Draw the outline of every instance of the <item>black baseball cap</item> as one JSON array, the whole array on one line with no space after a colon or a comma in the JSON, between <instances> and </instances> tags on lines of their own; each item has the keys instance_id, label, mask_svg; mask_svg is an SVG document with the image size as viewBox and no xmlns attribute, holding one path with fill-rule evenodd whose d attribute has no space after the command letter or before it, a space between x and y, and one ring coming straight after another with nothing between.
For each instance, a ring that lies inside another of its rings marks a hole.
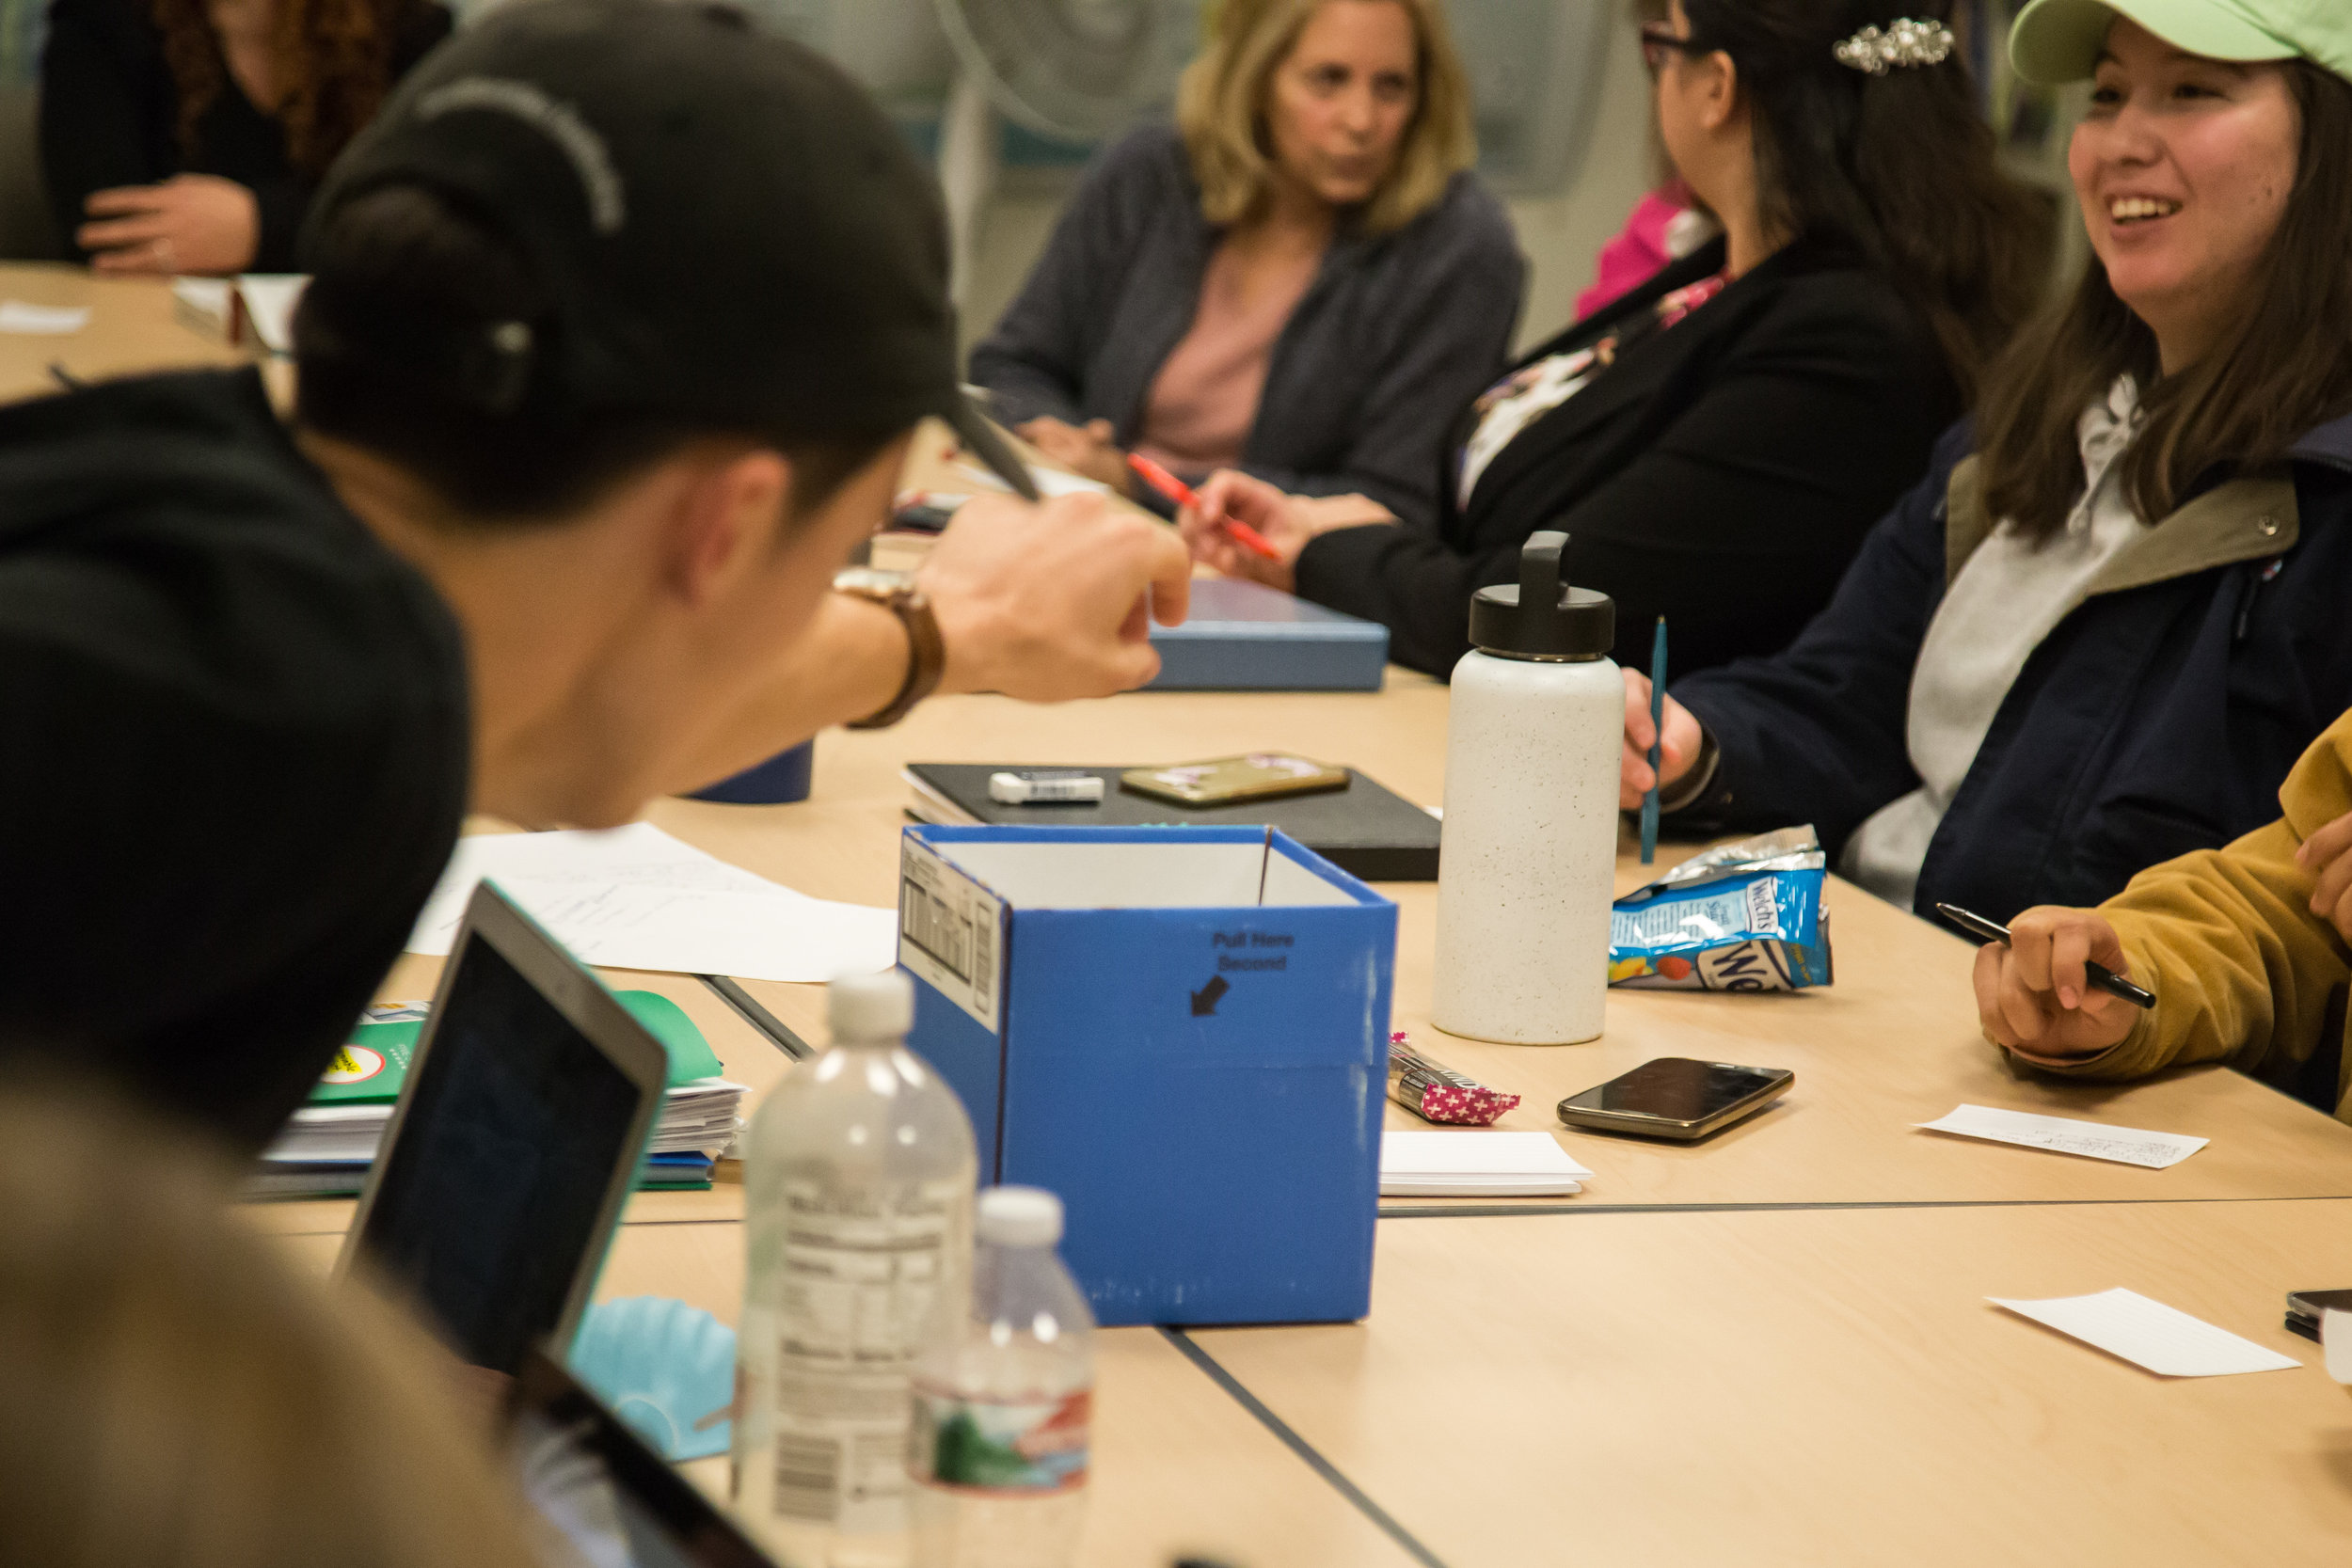
<instances>
[{"instance_id":1,"label":"black baseball cap","mask_svg":"<svg viewBox=\"0 0 2352 1568\"><path fill-rule=\"evenodd\" d=\"M634 410L724 429L783 429L814 436L874 436L940 415L1019 492L1035 495L1027 473L960 390L945 216L936 184L878 106L843 71L808 48L755 28L739 10L697 0L512 0L427 55L332 166L313 205L304 242L311 246L342 203L390 184L425 186L504 236L530 264L547 302L537 320L484 324L474 343L403 346L414 358L449 366L462 399L501 414L527 405L545 418ZM355 303L320 300L329 343L354 327Z\"/></svg>"}]
</instances>

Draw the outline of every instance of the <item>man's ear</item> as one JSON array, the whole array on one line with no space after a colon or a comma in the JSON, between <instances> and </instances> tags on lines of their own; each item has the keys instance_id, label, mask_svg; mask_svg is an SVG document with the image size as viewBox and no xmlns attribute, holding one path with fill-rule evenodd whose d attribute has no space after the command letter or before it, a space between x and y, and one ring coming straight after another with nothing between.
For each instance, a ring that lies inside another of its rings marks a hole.
<instances>
[{"instance_id":1,"label":"man's ear","mask_svg":"<svg viewBox=\"0 0 2352 1568\"><path fill-rule=\"evenodd\" d=\"M785 521L792 477L788 460L773 450L755 449L709 458L675 497L671 520L671 572L675 587L690 602L698 605L723 594L730 585L775 548Z\"/></svg>"}]
</instances>

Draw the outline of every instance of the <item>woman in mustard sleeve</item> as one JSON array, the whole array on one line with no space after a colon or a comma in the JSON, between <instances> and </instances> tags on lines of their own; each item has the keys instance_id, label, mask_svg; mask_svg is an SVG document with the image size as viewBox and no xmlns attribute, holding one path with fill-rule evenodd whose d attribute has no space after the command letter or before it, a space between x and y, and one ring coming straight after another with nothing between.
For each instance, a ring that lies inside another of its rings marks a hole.
<instances>
[{"instance_id":1,"label":"woman in mustard sleeve","mask_svg":"<svg viewBox=\"0 0 2352 1568\"><path fill-rule=\"evenodd\" d=\"M2012 921L2010 945L1989 944L1979 955L1974 980L1984 1033L2018 1059L2057 1073L2106 1080L2137 1079L2168 1068L2214 1061L2227 1064L2352 1123L2352 1053L2345 1053L2346 998L2352 988L2352 715L2325 731L2289 776L2280 794L2282 817L2218 849L2200 851L2151 867L2097 910L2037 906ZM2095 961L2154 990L2157 1005L2146 1011L2085 983L2085 960Z\"/></svg>"}]
</instances>

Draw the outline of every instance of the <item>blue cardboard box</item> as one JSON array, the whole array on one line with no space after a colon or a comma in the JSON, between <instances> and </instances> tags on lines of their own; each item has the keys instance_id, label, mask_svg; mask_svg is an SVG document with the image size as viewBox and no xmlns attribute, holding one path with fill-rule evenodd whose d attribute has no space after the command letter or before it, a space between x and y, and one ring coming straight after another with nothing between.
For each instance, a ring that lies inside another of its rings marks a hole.
<instances>
[{"instance_id":1,"label":"blue cardboard box","mask_svg":"<svg viewBox=\"0 0 2352 1568\"><path fill-rule=\"evenodd\" d=\"M1190 610L1183 626L1150 627L1150 639L1162 657L1162 669L1145 689L1380 690L1388 657L1389 636L1386 626L1336 611L1266 586L1238 578L1200 578L1191 583Z\"/></svg>"},{"instance_id":2,"label":"blue cardboard box","mask_svg":"<svg viewBox=\"0 0 2352 1568\"><path fill-rule=\"evenodd\" d=\"M981 1181L1036 1184L1060 1195L1069 1217L1061 1252L1103 1324L1353 1321L1368 1310L1396 920L1394 905L1278 832L1258 828L909 827L902 837L900 962L918 981L913 1046L960 1094L975 1125Z\"/></svg>"}]
</instances>

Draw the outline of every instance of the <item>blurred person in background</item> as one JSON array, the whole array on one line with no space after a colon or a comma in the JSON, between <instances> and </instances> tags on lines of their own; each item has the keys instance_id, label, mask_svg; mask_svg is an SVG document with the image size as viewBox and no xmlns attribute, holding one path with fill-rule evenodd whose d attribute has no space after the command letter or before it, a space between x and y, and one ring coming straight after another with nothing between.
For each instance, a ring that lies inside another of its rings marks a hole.
<instances>
[{"instance_id":1,"label":"blurred person in background","mask_svg":"<svg viewBox=\"0 0 2352 1568\"><path fill-rule=\"evenodd\" d=\"M468 1409L461 1368L406 1318L356 1284L306 1278L275 1243L229 1216L234 1169L215 1147L65 1084L11 1077L0 1083L0 1564L21 1568L514 1568L532 1562L535 1533L486 1431Z\"/></svg>"},{"instance_id":2,"label":"blurred person in background","mask_svg":"<svg viewBox=\"0 0 2352 1568\"><path fill-rule=\"evenodd\" d=\"M1526 272L1504 210L1470 171L1475 152L1469 87L1438 0L1226 0L1180 87L1176 126L1138 130L1101 156L1075 192L1023 292L971 357L970 377L992 391L999 418L1061 463L1151 505L1165 504L1129 473L1131 450L1190 480L1231 466L1307 496L1363 495L1404 516L1432 515L1438 480L1428 453L1446 419L1504 363Z\"/></svg>"},{"instance_id":3,"label":"blurred person in background","mask_svg":"<svg viewBox=\"0 0 2352 1568\"><path fill-rule=\"evenodd\" d=\"M1577 296L1573 306L1574 320L1581 322L1654 277L1667 265L1688 255L1721 232L1721 225L1696 202L1688 186L1675 174L1654 118L1649 128L1654 185L1638 199L1621 229L1596 253L1594 283ZM1667 0L1637 0L1631 9L1637 27L1672 22Z\"/></svg>"},{"instance_id":4,"label":"blurred person in background","mask_svg":"<svg viewBox=\"0 0 2352 1568\"><path fill-rule=\"evenodd\" d=\"M41 68L40 142L45 182L60 231L96 270L114 273L213 274L295 271L294 242L319 181L337 154L373 115L402 73L451 30L450 13L433 0L53 0Z\"/></svg>"}]
</instances>

